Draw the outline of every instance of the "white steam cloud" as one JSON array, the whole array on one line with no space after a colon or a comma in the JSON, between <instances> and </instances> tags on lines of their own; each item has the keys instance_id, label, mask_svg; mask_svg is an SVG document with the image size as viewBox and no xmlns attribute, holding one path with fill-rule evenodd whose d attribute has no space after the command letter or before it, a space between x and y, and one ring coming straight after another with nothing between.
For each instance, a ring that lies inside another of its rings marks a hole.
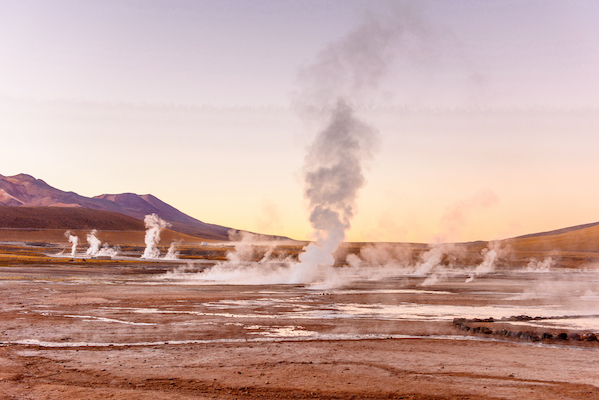
<instances>
[{"instance_id":1,"label":"white steam cloud","mask_svg":"<svg viewBox=\"0 0 599 400\"><path fill-rule=\"evenodd\" d=\"M160 241L160 235L163 229L170 227L170 223L163 220L156 214L150 214L145 216L144 221L146 229L145 240L146 247L141 258L148 259L156 259L160 257L160 251L157 246Z\"/></svg>"},{"instance_id":2,"label":"white steam cloud","mask_svg":"<svg viewBox=\"0 0 599 400\"><path fill-rule=\"evenodd\" d=\"M434 244L431 249L420 256L420 260L416 265L414 273L415 276L426 276L426 279L422 282L421 286L430 286L436 284L445 280L449 272L461 267L454 265L466 256L467 250L465 246L459 244L449 243Z\"/></svg>"},{"instance_id":3,"label":"white steam cloud","mask_svg":"<svg viewBox=\"0 0 599 400\"><path fill-rule=\"evenodd\" d=\"M495 271L497 261L501 254L505 253L508 251L504 245L500 242L490 242L487 247L481 251L481 255L483 256L483 260L475 269L466 282L471 282L477 277L486 275Z\"/></svg>"},{"instance_id":4,"label":"white steam cloud","mask_svg":"<svg viewBox=\"0 0 599 400\"><path fill-rule=\"evenodd\" d=\"M89 247L87 250L86 254L92 256L96 255L99 251L100 250L101 242L97 237L97 230L93 229L91 232L86 235L86 238L89 245Z\"/></svg>"},{"instance_id":5,"label":"white steam cloud","mask_svg":"<svg viewBox=\"0 0 599 400\"><path fill-rule=\"evenodd\" d=\"M350 266L335 269L335 253L345 238L354 214L359 190L365 185L364 164L371 159L378 144L378 133L374 128L360 119L358 113L351 105L373 101L379 93L379 87L398 51L409 52L409 45L418 42L423 33L421 22L406 10L402 14L383 19L368 16L362 24L344 37L326 47L318 56L313 64L301 70L299 79L302 86L298 103L313 115L318 114L327 116L328 124L318 135L310 146L305 161L304 171L305 182L304 193L310 212L310 222L314 232L315 241L304 248L292 270L291 283L316 283L329 287L343 285L360 273L355 257L348 260Z\"/></svg>"},{"instance_id":6,"label":"white steam cloud","mask_svg":"<svg viewBox=\"0 0 599 400\"><path fill-rule=\"evenodd\" d=\"M170 246L164 258L166 260L175 260L179 259L180 252L177 249L178 244L179 246L179 241L173 241Z\"/></svg>"},{"instance_id":7,"label":"white steam cloud","mask_svg":"<svg viewBox=\"0 0 599 400\"><path fill-rule=\"evenodd\" d=\"M527 265L526 272L549 272L551 268L555 267L557 264L556 260L549 256L550 257L545 257L541 262L535 258L530 259L530 261Z\"/></svg>"},{"instance_id":8,"label":"white steam cloud","mask_svg":"<svg viewBox=\"0 0 599 400\"><path fill-rule=\"evenodd\" d=\"M310 221L316 237L315 243L310 243L299 256L300 263L296 265L291 279L292 283L306 283L313 282L319 274L333 266L335 261L334 253L344 239L354 213L355 205L359 189L364 186L363 161L370 158L376 139L375 130L357 119L349 106L340 100L335 107L328 127L320 133L312 144L306 158L305 173L305 196L308 200L310 211Z\"/></svg>"},{"instance_id":9,"label":"white steam cloud","mask_svg":"<svg viewBox=\"0 0 599 400\"><path fill-rule=\"evenodd\" d=\"M221 262L213 267L196 274L186 274L182 277L179 272L184 273L184 270L168 274L166 278L174 278L195 279L203 281L216 281L237 284L272 284L289 283L290 272L294 262L286 257L281 258L275 257L273 253L278 243L263 236L243 231L238 232L231 230L229 236L234 246L232 250L227 252L227 261Z\"/></svg>"},{"instance_id":10,"label":"white steam cloud","mask_svg":"<svg viewBox=\"0 0 599 400\"><path fill-rule=\"evenodd\" d=\"M97 231L98 230L94 229L86 235L86 237L89 247L85 253L89 256L96 257L100 256L113 257L117 256L119 252L119 248L111 248L106 242L103 246L101 240L97 238Z\"/></svg>"},{"instance_id":11,"label":"white steam cloud","mask_svg":"<svg viewBox=\"0 0 599 400\"><path fill-rule=\"evenodd\" d=\"M228 261L220 263L210 269L198 274L198 279L225 280L229 282L256 283L289 283L316 284L329 287L341 285L361 275L358 257L348 258L349 266L335 268L335 253L345 238L354 214L359 191L367 183L364 174L365 165L372 157L378 143L377 131L359 118L355 105L368 103L377 97L381 80L389 70L390 64L400 49L407 55L420 45L423 32L419 19L405 9L402 15L394 15L384 20L370 16L352 32L326 47L317 57L315 62L301 69L299 76L300 89L297 94L296 103L304 115L314 120L324 116L325 124L308 149L303 170L304 174L304 195L308 203L310 223L313 229L314 242L307 245L299 256L299 262L275 259L267 252L259 261L247 259L254 250L253 238L242 240L228 256Z\"/></svg>"},{"instance_id":12,"label":"white steam cloud","mask_svg":"<svg viewBox=\"0 0 599 400\"><path fill-rule=\"evenodd\" d=\"M67 237L69 242L72 243L71 254L72 258L73 257L76 255L76 251L79 239L79 237L74 235L72 235L70 230L67 230L64 235Z\"/></svg>"}]
</instances>

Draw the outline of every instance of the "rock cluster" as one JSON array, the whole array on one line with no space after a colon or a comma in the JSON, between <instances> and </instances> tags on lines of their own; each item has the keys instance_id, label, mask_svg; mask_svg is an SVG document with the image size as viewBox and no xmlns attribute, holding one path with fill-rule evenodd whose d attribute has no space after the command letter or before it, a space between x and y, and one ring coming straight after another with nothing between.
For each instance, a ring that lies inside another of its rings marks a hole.
<instances>
[{"instance_id":1,"label":"rock cluster","mask_svg":"<svg viewBox=\"0 0 599 400\"><path fill-rule=\"evenodd\" d=\"M459 330L476 334L492 335L535 342L543 340L575 341L598 342L598 337L593 333L586 333L581 336L577 333L573 333L569 334L565 332L555 334L548 332L539 333L531 331L512 331L504 329L493 330L487 326L481 325L472 325L479 323L493 323L498 321L492 318L484 319L477 319L455 318L452 325ZM520 316L505 318L500 321L525 321L543 319L538 317Z\"/></svg>"}]
</instances>

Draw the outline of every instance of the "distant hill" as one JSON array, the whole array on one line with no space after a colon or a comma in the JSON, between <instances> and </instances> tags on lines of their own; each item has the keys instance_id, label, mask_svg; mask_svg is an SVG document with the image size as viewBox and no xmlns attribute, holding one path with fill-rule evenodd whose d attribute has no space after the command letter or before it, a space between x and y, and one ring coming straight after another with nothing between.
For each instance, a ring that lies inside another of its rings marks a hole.
<instances>
[{"instance_id":1,"label":"distant hill","mask_svg":"<svg viewBox=\"0 0 599 400\"><path fill-rule=\"evenodd\" d=\"M197 237L215 240L229 240L229 232L231 228L205 223L189 216L151 195L139 195L131 193L118 194L114 195L106 194L91 198L79 195L73 192L67 192L54 188L42 180L26 174L20 174L12 176L6 176L0 175L0 206L13 207L40 207L63 208L63 215L64 221L59 221L57 214L47 210L48 223L61 223L63 227L67 221L71 223L85 224L84 220L92 214L76 213L75 209L87 209L113 212L141 220L148 214L155 213L166 221L172 224L171 230ZM42 211L29 211L29 223L42 224ZM9 220L0 216L0 228L7 224ZM3 214L5 218L9 218L10 210L5 210ZM85 219L79 222L74 221L80 217ZM11 223L18 221L14 215ZM67 228L75 230L75 225ZM97 229L104 229L97 226L93 226ZM116 225L123 223L121 219Z\"/></svg>"},{"instance_id":2,"label":"distant hill","mask_svg":"<svg viewBox=\"0 0 599 400\"><path fill-rule=\"evenodd\" d=\"M540 237L547 236L552 236L559 235L570 232L584 229L593 227L599 225L599 222L595 222L593 223L589 223L555 230L537 233L529 234L524 235L513 238L514 239L523 239Z\"/></svg>"},{"instance_id":3,"label":"distant hill","mask_svg":"<svg viewBox=\"0 0 599 400\"><path fill-rule=\"evenodd\" d=\"M550 251L554 250L559 251L584 252L599 252L599 223L593 223L541 233L522 236L505 240L513 249L527 251Z\"/></svg>"},{"instance_id":4,"label":"distant hill","mask_svg":"<svg viewBox=\"0 0 599 400\"><path fill-rule=\"evenodd\" d=\"M124 193L122 194L107 194L96 196L93 199L111 202L119 207L121 213L143 220L145 215L154 213L170 223L172 230L190 235L209 239L222 240L229 240L229 232L231 228L205 223L187 215L152 195L139 195L131 193Z\"/></svg>"}]
</instances>

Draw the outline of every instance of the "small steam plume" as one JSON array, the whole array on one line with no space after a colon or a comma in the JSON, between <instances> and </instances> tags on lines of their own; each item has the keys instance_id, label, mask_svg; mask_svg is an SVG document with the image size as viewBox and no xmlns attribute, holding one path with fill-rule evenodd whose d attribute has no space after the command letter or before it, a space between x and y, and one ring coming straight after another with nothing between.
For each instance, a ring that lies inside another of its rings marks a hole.
<instances>
[{"instance_id":1,"label":"small steam plume","mask_svg":"<svg viewBox=\"0 0 599 400\"><path fill-rule=\"evenodd\" d=\"M97 237L97 230L94 228L91 232L86 235L86 237L89 247L85 254L96 257L99 256L106 256L113 257L117 256L119 252L119 248L110 248L106 242L103 246L101 242Z\"/></svg>"},{"instance_id":2,"label":"small steam plume","mask_svg":"<svg viewBox=\"0 0 599 400\"><path fill-rule=\"evenodd\" d=\"M446 246L442 245L436 245L430 250L422 254L420 262L416 266L415 270L414 275L419 276L425 276L431 273L435 267L441 264L445 253Z\"/></svg>"},{"instance_id":3,"label":"small steam plume","mask_svg":"<svg viewBox=\"0 0 599 400\"><path fill-rule=\"evenodd\" d=\"M228 233L230 239L234 244L234 251L228 251L226 255L229 263L234 264L251 263L255 261L256 257L260 257L259 263L264 263L277 260L272 257L273 252L278 244L277 240L270 240L267 236L251 233L252 232L230 230Z\"/></svg>"},{"instance_id":4,"label":"small steam plume","mask_svg":"<svg viewBox=\"0 0 599 400\"><path fill-rule=\"evenodd\" d=\"M73 258L76 254L76 250L78 243L79 239L78 236L72 235L70 230L67 230L64 235L67 237L69 242L72 243L71 255Z\"/></svg>"},{"instance_id":5,"label":"small steam plume","mask_svg":"<svg viewBox=\"0 0 599 400\"><path fill-rule=\"evenodd\" d=\"M171 224L163 220L157 215L153 213L145 216L144 221L146 229L145 240L146 247L141 258L148 259L157 259L160 255L160 251L157 246L160 240L160 235L163 230L171 226Z\"/></svg>"},{"instance_id":6,"label":"small steam plume","mask_svg":"<svg viewBox=\"0 0 599 400\"><path fill-rule=\"evenodd\" d=\"M555 267L558 262L551 257L545 257L541 262L535 258L531 258L529 263L527 265L526 272L549 272L551 268Z\"/></svg>"},{"instance_id":7,"label":"small steam plume","mask_svg":"<svg viewBox=\"0 0 599 400\"><path fill-rule=\"evenodd\" d=\"M101 242L97 237L97 230L93 229L91 232L86 235L86 238L89 245L89 247L86 253L88 255L92 256L96 255L99 251L100 250Z\"/></svg>"},{"instance_id":8,"label":"small steam plume","mask_svg":"<svg viewBox=\"0 0 599 400\"><path fill-rule=\"evenodd\" d=\"M471 273L469 278L464 282L471 282L477 277L486 275L495 271L497 261L500 256L508 251L501 242L491 242L480 252L483 257L481 264L477 265L473 273Z\"/></svg>"},{"instance_id":9,"label":"small steam plume","mask_svg":"<svg viewBox=\"0 0 599 400\"><path fill-rule=\"evenodd\" d=\"M273 284L288 283L290 270L293 263L288 257L274 257L273 252L277 245L276 241L270 240L266 237L248 232L230 230L229 236L234 245L234 249L227 252L227 261L220 262L213 267L191 276L185 276L185 279L194 279L214 281L222 281L237 284ZM178 270L177 273L168 274L166 278L179 278Z\"/></svg>"},{"instance_id":10,"label":"small steam plume","mask_svg":"<svg viewBox=\"0 0 599 400\"><path fill-rule=\"evenodd\" d=\"M451 243L443 243L435 245L428 251L421 255L421 261L416 264L414 275L419 276L428 276L422 283L421 286L430 286L443 281L446 279L448 271L453 269L456 263L466 255L466 248L462 245Z\"/></svg>"},{"instance_id":11,"label":"small steam plume","mask_svg":"<svg viewBox=\"0 0 599 400\"><path fill-rule=\"evenodd\" d=\"M173 241L170 246L164 258L166 260L175 260L179 259L180 252L178 251L177 250L177 246L181 243L178 241Z\"/></svg>"},{"instance_id":12,"label":"small steam plume","mask_svg":"<svg viewBox=\"0 0 599 400\"><path fill-rule=\"evenodd\" d=\"M256 250L255 245L260 240L258 236L249 232L241 231L229 230L228 234L230 241L234 243L234 251L228 251L226 255L228 260L233 263L238 263L252 261Z\"/></svg>"}]
</instances>

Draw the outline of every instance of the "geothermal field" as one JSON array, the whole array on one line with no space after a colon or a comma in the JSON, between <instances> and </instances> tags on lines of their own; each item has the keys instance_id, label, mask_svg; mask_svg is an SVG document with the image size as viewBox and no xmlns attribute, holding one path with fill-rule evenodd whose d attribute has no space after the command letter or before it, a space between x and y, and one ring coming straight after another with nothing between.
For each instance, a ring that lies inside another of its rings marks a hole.
<instances>
[{"instance_id":1,"label":"geothermal field","mask_svg":"<svg viewBox=\"0 0 599 400\"><path fill-rule=\"evenodd\" d=\"M599 219L598 215L599 83L599 1L444 1L440 0L166 1L0 0L0 400L44 399L212 399L599 400Z\"/></svg>"},{"instance_id":2,"label":"geothermal field","mask_svg":"<svg viewBox=\"0 0 599 400\"><path fill-rule=\"evenodd\" d=\"M139 399L236 399L279 398L348 399L352 398L455 399L599 399L599 344L594 334L599 332L599 272L593 266L597 256L594 251L547 251L542 244L595 234L593 227L561 234L499 242L431 246L411 244L343 244L335 253L333 266L310 271L301 260L307 243L266 241L247 233L230 242L201 242L165 229L159 222L147 219L145 232L29 230L2 230L0 240L0 285L2 291L0 317L0 399L93 399L116 398Z\"/></svg>"},{"instance_id":3,"label":"geothermal field","mask_svg":"<svg viewBox=\"0 0 599 400\"><path fill-rule=\"evenodd\" d=\"M3 178L9 204L2 209L5 226L0 231L0 284L2 291L0 317L0 398L63 399L209 399L305 398L320 399L599 399L599 381L599 308L599 223L490 242L420 244L400 243L346 243L359 189L365 184L362 164L369 159L376 140L372 129L360 120L343 100L333 105L328 126L317 135L306 156L303 187L314 241L300 242L278 236L267 236L201 223L150 195L105 195L88 198L58 190L25 174ZM115 229L92 229L99 223L111 222L116 218L123 219ZM149 207L170 217L169 223L154 212L138 218Z\"/></svg>"}]
</instances>

